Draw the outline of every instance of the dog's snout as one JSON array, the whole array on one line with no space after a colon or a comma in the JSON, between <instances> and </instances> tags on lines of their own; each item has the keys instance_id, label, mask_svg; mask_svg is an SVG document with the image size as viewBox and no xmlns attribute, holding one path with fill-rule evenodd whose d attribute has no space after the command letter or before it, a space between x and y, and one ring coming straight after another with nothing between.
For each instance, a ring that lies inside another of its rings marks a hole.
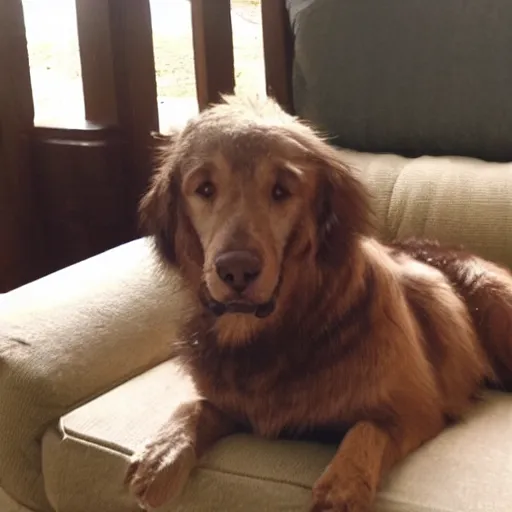
<instances>
[{"instance_id":1,"label":"dog's snout","mask_svg":"<svg viewBox=\"0 0 512 512\"><path fill-rule=\"evenodd\" d=\"M260 274L262 265L260 257L252 251L241 250L239 251L231 251L225 252L217 256L215 260L215 265L218 277L234 290L239 293L243 292Z\"/></svg>"}]
</instances>

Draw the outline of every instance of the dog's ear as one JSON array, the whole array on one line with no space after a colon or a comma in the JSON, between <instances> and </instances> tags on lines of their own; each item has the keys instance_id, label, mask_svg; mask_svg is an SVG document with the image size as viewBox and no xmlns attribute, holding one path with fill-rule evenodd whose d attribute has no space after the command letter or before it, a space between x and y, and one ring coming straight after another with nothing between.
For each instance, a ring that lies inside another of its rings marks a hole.
<instances>
[{"instance_id":1,"label":"dog's ear","mask_svg":"<svg viewBox=\"0 0 512 512\"><path fill-rule=\"evenodd\" d=\"M139 217L140 227L143 234L153 236L157 250L165 260L172 264L177 264L176 246L175 242L178 225L178 212L180 196L179 190L180 186L177 174L174 169L169 167L172 163L169 158L154 175L149 189L140 202L139 207Z\"/></svg>"},{"instance_id":2,"label":"dog's ear","mask_svg":"<svg viewBox=\"0 0 512 512\"><path fill-rule=\"evenodd\" d=\"M317 227L317 256L320 261L328 265L338 266L344 262L356 236L369 234L372 228L372 215L368 193L365 187L347 166L342 161L337 151L330 149L325 154L321 154L317 163L318 175L318 187L316 201Z\"/></svg>"}]
</instances>

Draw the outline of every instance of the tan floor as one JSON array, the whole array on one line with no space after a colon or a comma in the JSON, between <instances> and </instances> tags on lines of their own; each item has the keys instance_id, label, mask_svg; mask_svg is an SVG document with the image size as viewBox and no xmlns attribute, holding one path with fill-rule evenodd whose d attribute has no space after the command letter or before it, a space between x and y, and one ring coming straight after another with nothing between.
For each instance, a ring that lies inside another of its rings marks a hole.
<instances>
[{"instance_id":1,"label":"tan floor","mask_svg":"<svg viewBox=\"0 0 512 512\"><path fill-rule=\"evenodd\" d=\"M30 512L29 510L15 503L10 497L6 495L4 491L0 487L0 512Z\"/></svg>"}]
</instances>

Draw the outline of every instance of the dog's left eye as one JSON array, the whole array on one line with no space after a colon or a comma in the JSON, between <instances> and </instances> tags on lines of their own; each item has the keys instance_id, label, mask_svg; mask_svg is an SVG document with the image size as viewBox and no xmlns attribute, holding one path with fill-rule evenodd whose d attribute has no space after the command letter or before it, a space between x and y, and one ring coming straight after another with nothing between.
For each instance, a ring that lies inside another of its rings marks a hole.
<instances>
[{"instance_id":1,"label":"dog's left eye","mask_svg":"<svg viewBox=\"0 0 512 512\"><path fill-rule=\"evenodd\" d=\"M286 188L279 184L275 184L272 190L272 199L277 202L282 201L286 199L290 196L290 193Z\"/></svg>"},{"instance_id":2,"label":"dog's left eye","mask_svg":"<svg viewBox=\"0 0 512 512\"><path fill-rule=\"evenodd\" d=\"M203 183L196 189L195 193L200 196L206 199L210 199L215 193L215 187L213 183L208 181L207 181Z\"/></svg>"}]
</instances>

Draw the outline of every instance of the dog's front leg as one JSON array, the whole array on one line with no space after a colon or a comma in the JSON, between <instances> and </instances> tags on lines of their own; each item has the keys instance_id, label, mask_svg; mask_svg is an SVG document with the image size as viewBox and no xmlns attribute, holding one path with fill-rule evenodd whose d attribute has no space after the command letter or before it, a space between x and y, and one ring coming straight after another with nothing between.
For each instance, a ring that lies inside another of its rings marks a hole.
<instances>
[{"instance_id":1,"label":"dog's front leg","mask_svg":"<svg viewBox=\"0 0 512 512\"><path fill-rule=\"evenodd\" d=\"M423 423L416 421L407 425L387 429L366 421L359 422L347 433L331 463L313 487L313 501L312 512L369 512L372 508L377 490L383 476L394 464L423 443L438 434L444 428L442 418L438 415L434 418L429 418Z\"/></svg>"},{"instance_id":2,"label":"dog's front leg","mask_svg":"<svg viewBox=\"0 0 512 512\"><path fill-rule=\"evenodd\" d=\"M135 454L126 475L126 482L130 489L144 509L157 507L179 496L197 460L220 438L234 432L236 427L234 423L221 412L205 400L197 400L180 405L151 441L140 452Z\"/></svg>"}]
</instances>

